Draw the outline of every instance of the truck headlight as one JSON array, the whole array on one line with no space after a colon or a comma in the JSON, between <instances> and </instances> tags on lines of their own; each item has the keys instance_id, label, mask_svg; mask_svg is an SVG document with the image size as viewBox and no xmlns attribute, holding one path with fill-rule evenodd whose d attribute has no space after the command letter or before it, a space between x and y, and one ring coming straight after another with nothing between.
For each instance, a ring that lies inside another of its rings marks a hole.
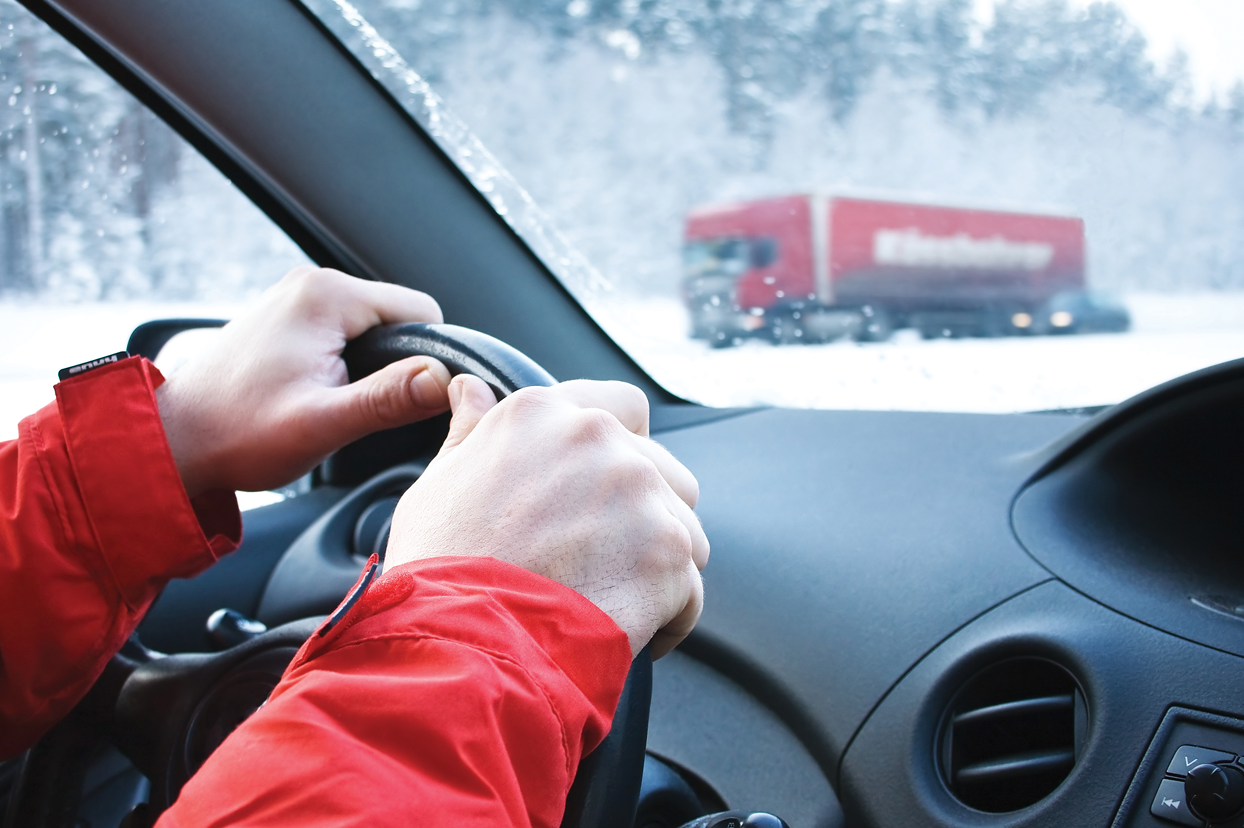
<instances>
[{"instance_id":1,"label":"truck headlight","mask_svg":"<svg viewBox=\"0 0 1244 828\"><path fill-rule=\"evenodd\" d=\"M1074 320L1072 314L1067 311L1056 311L1050 315L1050 324L1055 327L1060 328L1065 328L1071 326Z\"/></svg>"},{"instance_id":2,"label":"truck headlight","mask_svg":"<svg viewBox=\"0 0 1244 828\"><path fill-rule=\"evenodd\" d=\"M763 310L759 315L755 312L757 309L753 309L749 315L744 315L741 320L741 327L747 331L756 331L765 327L766 322L763 315Z\"/></svg>"}]
</instances>

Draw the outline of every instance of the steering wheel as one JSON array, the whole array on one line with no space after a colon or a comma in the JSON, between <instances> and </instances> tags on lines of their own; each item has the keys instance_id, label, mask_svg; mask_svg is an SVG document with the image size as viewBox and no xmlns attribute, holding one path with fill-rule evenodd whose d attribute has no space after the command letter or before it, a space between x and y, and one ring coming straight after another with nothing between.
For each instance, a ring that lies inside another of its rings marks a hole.
<instances>
[{"instance_id":1,"label":"steering wheel","mask_svg":"<svg viewBox=\"0 0 1244 828\"><path fill-rule=\"evenodd\" d=\"M177 798L182 786L232 730L263 703L300 646L317 628L321 619L307 618L274 628L219 653L163 655L146 650L134 637L112 660L83 702L26 754L4 825L37 828L68 828L76 822L77 801L91 745L104 733L151 782L150 801L145 811L130 818L133 825L149 824ZM651 693L651 659L647 648L634 660L607 738L582 761L568 797L562 828L633 828L642 776ZM457 326L438 324L404 324L374 328L350 343L343 354L353 381L407 356L425 355L437 358L454 374L470 373L485 379L499 400L525 386L554 384L555 380L529 357L490 336Z\"/></svg>"}]
</instances>

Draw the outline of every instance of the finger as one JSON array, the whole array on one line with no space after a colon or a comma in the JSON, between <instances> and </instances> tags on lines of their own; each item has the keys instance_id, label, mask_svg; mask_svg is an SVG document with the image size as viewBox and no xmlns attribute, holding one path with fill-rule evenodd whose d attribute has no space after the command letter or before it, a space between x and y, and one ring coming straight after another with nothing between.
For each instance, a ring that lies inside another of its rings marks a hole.
<instances>
[{"instance_id":1,"label":"finger","mask_svg":"<svg viewBox=\"0 0 1244 828\"><path fill-rule=\"evenodd\" d=\"M641 453L656 465L659 472L682 501L689 507L694 508L698 501L699 493L698 481L690 471L661 445L648 438L636 437L634 444Z\"/></svg>"},{"instance_id":2,"label":"finger","mask_svg":"<svg viewBox=\"0 0 1244 828\"><path fill-rule=\"evenodd\" d=\"M382 282L355 280L356 289L367 299L377 313L379 324L389 324L407 322L427 322L438 323L443 322L443 315L439 305L430 295L404 286Z\"/></svg>"},{"instance_id":3,"label":"finger","mask_svg":"<svg viewBox=\"0 0 1244 828\"><path fill-rule=\"evenodd\" d=\"M444 321L440 307L432 297L422 292L389 283L354 280L353 292L360 304L349 308L342 314L345 321L345 336L349 341L375 325L414 322L419 323L438 323Z\"/></svg>"},{"instance_id":4,"label":"finger","mask_svg":"<svg viewBox=\"0 0 1244 828\"><path fill-rule=\"evenodd\" d=\"M673 516L681 522L687 530L691 545L692 558L697 570L703 570L708 562L710 551L709 542L698 517L685 502L678 498L670 497L667 502L667 508Z\"/></svg>"},{"instance_id":5,"label":"finger","mask_svg":"<svg viewBox=\"0 0 1244 828\"><path fill-rule=\"evenodd\" d=\"M285 273L280 281L285 282L295 281L306 276L308 274L320 270L328 270L312 264L307 264L294 267ZM338 273L341 271L332 271Z\"/></svg>"},{"instance_id":6,"label":"finger","mask_svg":"<svg viewBox=\"0 0 1244 828\"><path fill-rule=\"evenodd\" d=\"M627 430L642 437L647 437L649 433L649 404L646 395L634 385L617 381L572 380L560 383L554 387L554 393L577 407L602 409L614 415Z\"/></svg>"},{"instance_id":7,"label":"finger","mask_svg":"<svg viewBox=\"0 0 1244 828\"><path fill-rule=\"evenodd\" d=\"M448 388L451 378L448 370L436 359L420 356L401 360L351 384L331 389L317 390L317 397L323 401L316 414L323 430L333 444L340 446L376 431L400 426L439 414L449 406Z\"/></svg>"},{"instance_id":8,"label":"finger","mask_svg":"<svg viewBox=\"0 0 1244 828\"><path fill-rule=\"evenodd\" d=\"M442 322L443 317L440 307L433 298L426 294L400 285L359 279L332 269L319 269L308 272L293 271L288 275L312 301L328 301L328 307L340 315L344 337L348 341L377 325L410 322Z\"/></svg>"},{"instance_id":9,"label":"finger","mask_svg":"<svg viewBox=\"0 0 1244 828\"><path fill-rule=\"evenodd\" d=\"M443 455L460 445L474 429L481 419L497 402L492 389L481 379L472 375L462 374L455 377L449 387L449 401L453 413L448 435L439 454Z\"/></svg>"},{"instance_id":10,"label":"finger","mask_svg":"<svg viewBox=\"0 0 1244 828\"><path fill-rule=\"evenodd\" d=\"M651 642L653 659L657 659L669 653L690 634L701 614L703 607L703 582L698 570L687 574L688 582L688 599L682 610L668 623L654 635Z\"/></svg>"}]
</instances>

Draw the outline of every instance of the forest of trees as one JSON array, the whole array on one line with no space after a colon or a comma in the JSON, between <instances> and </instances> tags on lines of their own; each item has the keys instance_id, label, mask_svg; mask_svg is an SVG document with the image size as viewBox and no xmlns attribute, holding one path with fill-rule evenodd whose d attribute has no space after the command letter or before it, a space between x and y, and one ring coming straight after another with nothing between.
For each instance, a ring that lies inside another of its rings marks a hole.
<instances>
[{"instance_id":1,"label":"forest of trees","mask_svg":"<svg viewBox=\"0 0 1244 828\"><path fill-rule=\"evenodd\" d=\"M667 54L707 53L720 70L731 129L761 139L772 137L774 107L810 91L820 94L839 121L849 118L869 84L884 70L917 81L947 115L1013 116L1033 111L1048 93L1071 87L1092 88L1098 102L1135 114L1194 117L1204 115L1239 126L1244 115L1244 85L1235 85L1225 109L1196 110L1185 65L1179 59L1159 71L1146 52L1146 40L1116 5L1100 1L1083 8L1061 0L1001 0L989 25L982 25L968 0L573 0L360 0L356 5L434 87L452 79L452 70L472 23L505 14L512 28L521 25L541 34L547 62L556 63L567 45L592 39L651 62Z\"/></svg>"},{"instance_id":2,"label":"forest of trees","mask_svg":"<svg viewBox=\"0 0 1244 828\"><path fill-rule=\"evenodd\" d=\"M285 269L305 259L298 249L183 140L70 45L12 0L0 0L0 297L42 296L69 301L155 297L168 299L239 298L276 280Z\"/></svg>"},{"instance_id":3,"label":"forest of trees","mask_svg":"<svg viewBox=\"0 0 1244 828\"><path fill-rule=\"evenodd\" d=\"M1244 85L1221 91L1213 100L1197 99L1184 61L1155 66L1143 37L1114 4L1079 6L1060 0L1002 0L988 24L977 19L968 0L360 0L355 4L527 188L571 241L618 286L665 294L675 289L682 215L696 203L826 186L876 188L1027 205L1055 204L1087 218L1092 281L1119 290L1244 289ZM270 227L241 219L202 159L11 0L0 0L0 89L10 93L0 111L0 295L52 293L85 300L146 295L186 298L271 281L270 268L294 255ZM204 276L222 255L229 261L227 280Z\"/></svg>"},{"instance_id":4,"label":"forest of trees","mask_svg":"<svg viewBox=\"0 0 1244 828\"><path fill-rule=\"evenodd\" d=\"M542 205L563 232L617 286L669 295L677 282L679 237L686 210L700 203L820 188L848 188L1072 212L1087 219L1091 282L1121 292L1244 288L1244 85L1220 91L1213 100L1196 99L1184 59L1155 66L1142 35L1116 5L1052 0L1001 0L989 22L978 20L968 0L372 0L354 3ZM346 4L340 0L313 0L317 9Z\"/></svg>"}]
</instances>

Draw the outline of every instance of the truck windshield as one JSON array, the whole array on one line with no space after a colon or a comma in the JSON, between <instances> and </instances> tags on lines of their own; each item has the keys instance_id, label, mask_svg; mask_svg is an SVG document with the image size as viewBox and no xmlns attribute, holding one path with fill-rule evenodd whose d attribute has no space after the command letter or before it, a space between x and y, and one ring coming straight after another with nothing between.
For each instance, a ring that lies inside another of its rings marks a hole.
<instances>
[{"instance_id":1,"label":"truck windshield","mask_svg":"<svg viewBox=\"0 0 1244 828\"><path fill-rule=\"evenodd\" d=\"M1110 404L1191 370L1244 355L1244 58L1237 57L1244 19L1213 0L1182 0L1178 16L1158 14L1149 0L1022 2L943 0L682 4L589 0L534 4L512 0L303 0L426 129L604 328L671 392L705 404L995 412L1075 410Z\"/></svg>"},{"instance_id":2,"label":"truck windshield","mask_svg":"<svg viewBox=\"0 0 1244 828\"><path fill-rule=\"evenodd\" d=\"M750 240L739 238L720 238L704 240L688 240L683 247L684 274L689 277L721 276L736 277L740 276L748 270L751 258L750 249L751 245Z\"/></svg>"}]
</instances>

